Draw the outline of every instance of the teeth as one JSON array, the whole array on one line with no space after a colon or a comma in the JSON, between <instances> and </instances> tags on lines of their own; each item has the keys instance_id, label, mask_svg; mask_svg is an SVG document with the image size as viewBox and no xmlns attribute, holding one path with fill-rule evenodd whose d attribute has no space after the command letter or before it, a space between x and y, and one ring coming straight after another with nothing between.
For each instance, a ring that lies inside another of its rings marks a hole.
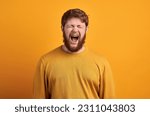
<instances>
[{"instance_id":1,"label":"teeth","mask_svg":"<svg viewBox=\"0 0 150 116\"><path fill-rule=\"evenodd\" d=\"M75 39L78 40L78 37L71 37L71 39Z\"/></svg>"}]
</instances>

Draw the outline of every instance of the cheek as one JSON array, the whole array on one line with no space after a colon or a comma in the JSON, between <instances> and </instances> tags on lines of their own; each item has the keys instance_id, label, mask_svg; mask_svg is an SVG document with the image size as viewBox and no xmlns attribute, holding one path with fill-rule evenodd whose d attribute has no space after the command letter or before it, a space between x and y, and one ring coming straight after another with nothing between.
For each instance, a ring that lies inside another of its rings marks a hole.
<instances>
[{"instance_id":1,"label":"cheek","mask_svg":"<svg viewBox=\"0 0 150 116\"><path fill-rule=\"evenodd\" d=\"M64 31L67 37L69 37L71 31L70 30L66 30Z\"/></svg>"},{"instance_id":2,"label":"cheek","mask_svg":"<svg viewBox=\"0 0 150 116\"><path fill-rule=\"evenodd\" d=\"M81 37L83 37L84 36L86 32L84 31L80 31L81 33Z\"/></svg>"}]
</instances>

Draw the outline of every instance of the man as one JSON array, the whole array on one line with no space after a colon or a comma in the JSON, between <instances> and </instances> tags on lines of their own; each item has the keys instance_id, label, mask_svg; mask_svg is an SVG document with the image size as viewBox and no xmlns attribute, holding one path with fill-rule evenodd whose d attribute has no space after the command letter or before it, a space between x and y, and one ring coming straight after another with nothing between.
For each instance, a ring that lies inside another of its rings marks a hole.
<instances>
[{"instance_id":1,"label":"man","mask_svg":"<svg viewBox=\"0 0 150 116\"><path fill-rule=\"evenodd\" d=\"M105 59L98 56L92 53L86 48L84 47L84 43L86 38L86 34L89 22L87 14L83 11L79 9L71 9L67 11L66 11L62 17L61 24L63 35L64 41L63 39L64 45L61 46L46 54L42 56L38 64L35 76L34 83L34 98L40 98L61 99L59 98L66 99L72 98L79 99L77 98L83 99L94 98L92 99L107 98L114 98L114 88L112 75L110 67L108 63Z\"/></svg>"}]
</instances>

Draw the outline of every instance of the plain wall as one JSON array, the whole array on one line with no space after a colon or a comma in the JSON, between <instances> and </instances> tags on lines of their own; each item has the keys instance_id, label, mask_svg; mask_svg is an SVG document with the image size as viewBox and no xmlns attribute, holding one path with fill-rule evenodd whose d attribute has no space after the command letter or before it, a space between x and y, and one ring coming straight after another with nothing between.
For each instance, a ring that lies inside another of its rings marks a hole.
<instances>
[{"instance_id":1,"label":"plain wall","mask_svg":"<svg viewBox=\"0 0 150 116\"><path fill-rule=\"evenodd\" d=\"M33 77L38 59L44 54L53 49L63 44L62 40L63 42L60 20L61 22L61 17L65 11L71 8L79 8L85 11L89 16L90 22L86 40L86 47L99 54L107 58L111 66L113 72L116 89L116 98L150 98L150 27L150 0L78 0L16 0L1 0L0 3L0 98L32 98L33 82Z\"/></svg>"}]
</instances>

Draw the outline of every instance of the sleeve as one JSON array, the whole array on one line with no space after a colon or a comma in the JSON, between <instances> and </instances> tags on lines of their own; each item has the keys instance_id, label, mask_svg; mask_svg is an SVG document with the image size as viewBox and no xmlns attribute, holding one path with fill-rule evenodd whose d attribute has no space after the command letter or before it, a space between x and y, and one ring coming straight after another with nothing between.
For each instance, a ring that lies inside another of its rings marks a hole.
<instances>
[{"instance_id":1,"label":"sleeve","mask_svg":"<svg viewBox=\"0 0 150 116\"><path fill-rule=\"evenodd\" d=\"M113 76L110 65L109 64L107 60L105 60L104 63L103 69L101 74L100 89L100 98L105 99L111 99L115 98L115 89Z\"/></svg>"},{"instance_id":2,"label":"sleeve","mask_svg":"<svg viewBox=\"0 0 150 116\"><path fill-rule=\"evenodd\" d=\"M36 69L34 76L33 85L33 98L36 99L44 99L48 98L47 85L47 81L45 80L47 80L45 72L45 66L43 61L42 58L38 61Z\"/></svg>"}]
</instances>

